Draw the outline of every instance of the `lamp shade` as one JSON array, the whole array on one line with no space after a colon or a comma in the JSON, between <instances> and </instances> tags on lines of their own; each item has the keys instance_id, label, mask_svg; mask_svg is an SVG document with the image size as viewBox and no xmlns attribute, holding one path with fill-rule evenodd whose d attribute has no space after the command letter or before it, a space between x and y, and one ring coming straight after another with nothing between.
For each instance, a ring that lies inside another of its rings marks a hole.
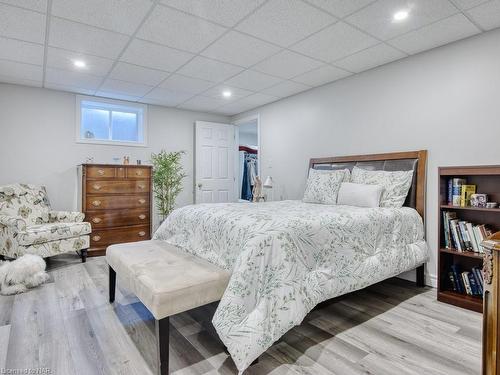
<instances>
[{"instance_id":1,"label":"lamp shade","mask_svg":"<svg viewBox=\"0 0 500 375\"><path fill-rule=\"evenodd\" d=\"M267 176L267 177L263 185L264 188L272 188L273 186L273 180L271 176Z\"/></svg>"}]
</instances>

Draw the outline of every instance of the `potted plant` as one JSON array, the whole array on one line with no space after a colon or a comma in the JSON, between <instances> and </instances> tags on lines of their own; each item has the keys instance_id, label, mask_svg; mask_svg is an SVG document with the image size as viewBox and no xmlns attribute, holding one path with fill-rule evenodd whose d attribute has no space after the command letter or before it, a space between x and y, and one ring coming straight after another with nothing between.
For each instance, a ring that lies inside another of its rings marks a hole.
<instances>
[{"instance_id":1,"label":"potted plant","mask_svg":"<svg viewBox=\"0 0 500 375\"><path fill-rule=\"evenodd\" d=\"M153 191L155 198L156 207L160 216L161 222L167 217L174 208L176 199L178 195L182 190L182 180L187 176L184 172L181 161L182 156L186 153L185 151L167 152L163 149L160 153L151 155L151 160L153 167Z\"/></svg>"}]
</instances>

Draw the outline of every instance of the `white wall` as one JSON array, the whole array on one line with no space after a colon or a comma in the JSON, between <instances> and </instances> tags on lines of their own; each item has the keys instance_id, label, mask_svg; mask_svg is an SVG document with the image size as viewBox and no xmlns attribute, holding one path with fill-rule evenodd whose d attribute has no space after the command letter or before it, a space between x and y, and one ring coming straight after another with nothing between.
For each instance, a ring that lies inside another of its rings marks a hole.
<instances>
[{"instance_id":1,"label":"white wall","mask_svg":"<svg viewBox=\"0 0 500 375\"><path fill-rule=\"evenodd\" d=\"M76 166L84 161L89 156L94 157L94 162L111 163L113 157L130 156L131 163L135 163L136 159L140 159L144 162L149 160L151 153L164 149L168 151L186 150L188 154L184 157L183 164L188 177L184 181L184 188L177 201L178 205L190 204L193 200L193 167L194 121L199 120L228 122L228 117L180 110L158 106L148 106L148 133L149 143L148 147L136 147L80 144L75 142L75 112L76 102L74 94L43 89L4 84L0 84L0 185L16 182L41 184L47 187L52 206L56 209L75 209L77 205L76 191L77 183Z\"/></svg>"},{"instance_id":2,"label":"white wall","mask_svg":"<svg viewBox=\"0 0 500 375\"><path fill-rule=\"evenodd\" d=\"M435 281L437 262L437 206L438 202L437 171L438 166L455 165L500 164L500 29L430 51L347 78L271 104L236 117L244 117L256 112L260 113L261 135L262 175L272 175L276 183L280 185L278 196L295 199L300 198L303 192L309 157L314 157L427 149L429 153L427 185L427 237L431 250L431 260L426 270L431 276L427 283Z\"/></svg>"}]
</instances>

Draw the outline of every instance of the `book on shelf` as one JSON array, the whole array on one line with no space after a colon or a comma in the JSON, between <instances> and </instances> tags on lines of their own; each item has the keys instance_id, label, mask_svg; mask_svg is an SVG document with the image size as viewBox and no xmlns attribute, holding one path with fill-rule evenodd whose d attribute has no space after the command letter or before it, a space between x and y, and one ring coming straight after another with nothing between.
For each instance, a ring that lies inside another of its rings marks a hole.
<instances>
[{"instance_id":1,"label":"book on shelf","mask_svg":"<svg viewBox=\"0 0 500 375\"><path fill-rule=\"evenodd\" d=\"M455 206L460 206L462 191L461 193L462 188L463 187L461 186L466 184L466 180L462 178L453 178L452 181L452 205Z\"/></svg>"},{"instance_id":2,"label":"book on shelf","mask_svg":"<svg viewBox=\"0 0 500 375\"><path fill-rule=\"evenodd\" d=\"M487 228L485 224L476 224L466 221L458 219L456 212L446 211L442 211L444 246L448 249L457 249L459 252L468 251L479 253L483 253L483 250L480 243L493 233Z\"/></svg>"},{"instance_id":3,"label":"book on shelf","mask_svg":"<svg viewBox=\"0 0 500 375\"><path fill-rule=\"evenodd\" d=\"M476 193L476 185L463 184L461 187L461 192L460 205L461 207L465 207L470 206L470 203L471 195Z\"/></svg>"},{"instance_id":4,"label":"book on shelf","mask_svg":"<svg viewBox=\"0 0 500 375\"><path fill-rule=\"evenodd\" d=\"M474 267L469 271L462 271L460 265L454 264L450 266L449 272L447 272L449 280L449 288L455 292L468 295L475 296L482 296L483 292L483 285L482 272L479 267Z\"/></svg>"}]
</instances>

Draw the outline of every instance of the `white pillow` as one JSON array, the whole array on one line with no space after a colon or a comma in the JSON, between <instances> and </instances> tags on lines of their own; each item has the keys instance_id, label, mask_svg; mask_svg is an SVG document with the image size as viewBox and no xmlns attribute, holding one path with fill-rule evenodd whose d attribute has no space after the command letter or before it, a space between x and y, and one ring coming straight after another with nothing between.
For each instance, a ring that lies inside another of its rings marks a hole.
<instances>
[{"instance_id":1,"label":"white pillow","mask_svg":"<svg viewBox=\"0 0 500 375\"><path fill-rule=\"evenodd\" d=\"M350 173L348 169L340 170L322 170L310 169L303 198L303 202L311 203L332 204L332 205L336 204L338 192L340 188L341 183L349 181Z\"/></svg>"},{"instance_id":2,"label":"white pillow","mask_svg":"<svg viewBox=\"0 0 500 375\"><path fill-rule=\"evenodd\" d=\"M337 203L339 205L347 205L352 206L373 208L374 207L379 207L381 198L384 188L379 185L370 185L344 182L339 189Z\"/></svg>"},{"instance_id":3,"label":"white pillow","mask_svg":"<svg viewBox=\"0 0 500 375\"><path fill-rule=\"evenodd\" d=\"M383 171L379 170L375 171L365 170L354 166L351 176L351 182L355 183L373 185L381 185L384 189L380 203L380 207L387 207L398 208L402 207L405 201L412 182L413 172L412 170L406 171Z\"/></svg>"}]
</instances>

